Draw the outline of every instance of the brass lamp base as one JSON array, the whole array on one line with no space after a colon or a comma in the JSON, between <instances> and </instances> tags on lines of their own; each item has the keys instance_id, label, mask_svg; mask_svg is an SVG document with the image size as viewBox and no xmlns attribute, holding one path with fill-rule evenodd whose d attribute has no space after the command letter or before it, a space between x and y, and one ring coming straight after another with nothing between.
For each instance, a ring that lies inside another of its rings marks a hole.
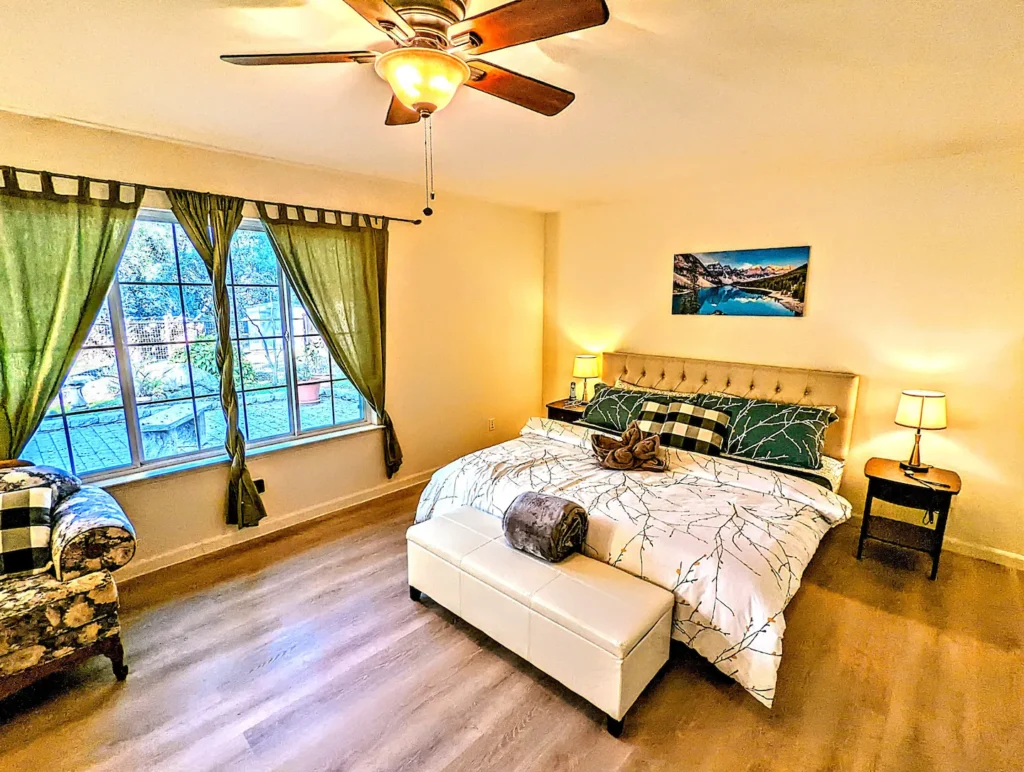
<instances>
[{"instance_id":1,"label":"brass lamp base","mask_svg":"<svg viewBox=\"0 0 1024 772\"><path fill-rule=\"evenodd\" d=\"M916 473L927 473L933 466L922 464L920 458L920 446L921 432L919 428L915 435L915 439L913 449L909 460L904 462L900 462L900 468L904 470L912 471Z\"/></svg>"},{"instance_id":2,"label":"brass lamp base","mask_svg":"<svg viewBox=\"0 0 1024 772\"><path fill-rule=\"evenodd\" d=\"M900 462L900 468L904 470L912 471L916 473L925 473L932 469L932 465L914 465L907 462Z\"/></svg>"},{"instance_id":3,"label":"brass lamp base","mask_svg":"<svg viewBox=\"0 0 1024 772\"><path fill-rule=\"evenodd\" d=\"M583 391L581 400L579 402L580 405L585 406L589 404L589 401L587 397L588 385L590 378L584 377L583 380Z\"/></svg>"}]
</instances>

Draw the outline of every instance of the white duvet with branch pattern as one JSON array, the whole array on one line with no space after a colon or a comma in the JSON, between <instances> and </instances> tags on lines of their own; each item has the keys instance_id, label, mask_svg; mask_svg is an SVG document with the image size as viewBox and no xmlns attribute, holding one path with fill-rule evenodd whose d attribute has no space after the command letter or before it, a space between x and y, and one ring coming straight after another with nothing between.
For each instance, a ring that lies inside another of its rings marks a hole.
<instances>
[{"instance_id":1,"label":"white duvet with branch pattern","mask_svg":"<svg viewBox=\"0 0 1024 772\"><path fill-rule=\"evenodd\" d=\"M672 636L690 646L767 706L772 706L785 626L783 614L825 532L850 517L851 505L843 498L809 481L732 460L667 449L668 472L610 471L599 466L590 450L590 429L532 417L517 438L466 456L437 471L418 502L417 522L462 506L471 506L498 517L518 495L529 490L565 497L585 507L590 517L586 554L674 592L676 600Z\"/></svg>"}]
</instances>

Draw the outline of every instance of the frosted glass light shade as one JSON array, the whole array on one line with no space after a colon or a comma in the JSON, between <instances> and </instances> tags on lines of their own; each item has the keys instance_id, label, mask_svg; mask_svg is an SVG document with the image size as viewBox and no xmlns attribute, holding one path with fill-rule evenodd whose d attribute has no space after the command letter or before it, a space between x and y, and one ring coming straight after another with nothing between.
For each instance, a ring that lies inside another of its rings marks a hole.
<instances>
[{"instance_id":1,"label":"frosted glass light shade","mask_svg":"<svg viewBox=\"0 0 1024 772\"><path fill-rule=\"evenodd\" d=\"M447 106L457 91L470 77L470 69L466 63L454 55L435 49L412 47L391 50L380 56L375 63L375 71L388 82L398 100L408 108L417 112L431 114Z\"/></svg>"},{"instance_id":2,"label":"frosted glass light shade","mask_svg":"<svg viewBox=\"0 0 1024 772\"><path fill-rule=\"evenodd\" d=\"M579 355L575 357L573 372L573 378L594 378L599 377L599 369L596 355Z\"/></svg>"},{"instance_id":3,"label":"frosted glass light shade","mask_svg":"<svg viewBox=\"0 0 1024 772\"><path fill-rule=\"evenodd\" d=\"M897 425L918 429L933 430L943 429L947 428L946 396L943 392L916 390L908 390L902 392L898 406L895 421Z\"/></svg>"}]
</instances>

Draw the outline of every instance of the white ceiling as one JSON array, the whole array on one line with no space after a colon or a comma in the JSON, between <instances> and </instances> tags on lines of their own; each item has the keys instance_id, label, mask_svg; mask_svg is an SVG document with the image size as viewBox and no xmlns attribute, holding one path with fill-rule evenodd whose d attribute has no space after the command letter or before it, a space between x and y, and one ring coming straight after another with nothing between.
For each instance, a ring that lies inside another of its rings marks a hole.
<instances>
[{"instance_id":1,"label":"white ceiling","mask_svg":"<svg viewBox=\"0 0 1024 772\"><path fill-rule=\"evenodd\" d=\"M435 123L438 188L546 210L620 198L666 181L707 182L725 174L879 162L1024 143L1024 2L1012 0L609 0L612 16L607 26L487 55L485 59L576 91L577 102L557 118L544 118L467 88ZM220 63L219 53L359 49L384 38L339 0L0 0L0 109L64 118L263 156L415 182L423 175L421 127L384 127L389 90L367 65L243 68ZM475 0L471 12L501 4L496 0Z\"/></svg>"}]
</instances>

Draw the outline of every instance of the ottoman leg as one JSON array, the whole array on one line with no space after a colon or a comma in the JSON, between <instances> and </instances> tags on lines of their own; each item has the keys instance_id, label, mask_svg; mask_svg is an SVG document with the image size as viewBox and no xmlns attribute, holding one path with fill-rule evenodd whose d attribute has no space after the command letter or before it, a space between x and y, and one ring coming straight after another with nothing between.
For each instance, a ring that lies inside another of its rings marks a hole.
<instances>
[{"instance_id":1,"label":"ottoman leg","mask_svg":"<svg viewBox=\"0 0 1024 772\"><path fill-rule=\"evenodd\" d=\"M116 635L106 640L105 652L106 656L111 660L113 672L117 681L124 681L128 675L129 669L124 660L124 650L119 635Z\"/></svg>"},{"instance_id":2,"label":"ottoman leg","mask_svg":"<svg viewBox=\"0 0 1024 772\"><path fill-rule=\"evenodd\" d=\"M607 730L613 737L617 738L621 736L624 728L624 718L617 720L608 715L607 722Z\"/></svg>"},{"instance_id":3,"label":"ottoman leg","mask_svg":"<svg viewBox=\"0 0 1024 772\"><path fill-rule=\"evenodd\" d=\"M420 602L422 596L421 591L410 585L409 590L410 599L415 602Z\"/></svg>"}]
</instances>

